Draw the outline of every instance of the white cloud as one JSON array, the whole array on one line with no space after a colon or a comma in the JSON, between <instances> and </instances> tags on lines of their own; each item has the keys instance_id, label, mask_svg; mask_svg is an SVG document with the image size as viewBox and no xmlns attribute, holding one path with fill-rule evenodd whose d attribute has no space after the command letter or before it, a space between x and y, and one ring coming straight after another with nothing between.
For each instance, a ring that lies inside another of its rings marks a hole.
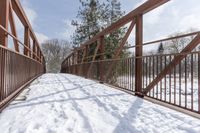
<instances>
[{"instance_id":1,"label":"white cloud","mask_svg":"<svg viewBox=\"0 0 200 133\"><path fill-rule=\"evenodd\" d=\"M33 29L34 31L34 27L36 27L37 26L35 20L36 22L36 20L38 16L35 10L32 9L29 4L29 0L22 0L20 1L24 10ZM24 31L24 27L18 18L16 14L14 14L15 18L15 21L17 29L18 35L21 41L23 42ZM36 32L35 33L35 34L39 42L39 43L43 43L44 41L49 39L49 37L42 33Z\"/></svg>"},{"instance_id":2,"label":"white cloud","mask_svg":"<svg viewBox=\"0 0 200 133\"><path fill-rule=\"evenodd\" d=\"M44 43L45 41L49 39L49 37L41 33L36 33L38 32L35 33L38 40L40 44Z\"/></svg>"},{"instance_id":3,"label":"white cloud","mask_svg":"<svg viewBox=\"0 0 200 133\"><path fill-rule=\"evenodd\" d=\"M25 11L27 17L32 27L36 26L35 25L35 21L37 17L37 15L36 11L35 11L31 8L30 8L29 4L29 0L22 0L20 1L24 11ZM21 24L18 23L22 23L18 20L16 22L17 27L19 25L22 30L23 26L22 28Z\"/></svg>"},{"instance_id":4,"label":"white cloud","mask_svg":"<svg viewBox=\"0 0 200 133\"><path fill-rule=\"evenodd\" d=\"M157 16L156 16L152 14L151 17L152 18L156 18L156 20L158 20L151 24L149 23L146 23L145 28L149 29L147 31L149 35L153 38L155 38L151 35L157 36L155 37L161 36L159 37L168 36L171 34L178 32L182 32L186 31L191 28L194 28L199 29L200 25L200 17L199 19L200 5L199 0L195 0L187 1L183 2L179 0L175 0L169 2L165 5L160 8L164 7L163 8L163 11ZM144 22L148 21L149 18L148 17L147 20ZM153 30L154 32L154 33L152 32Z\"/></svg>"},{"instance_id":5,"label":"white cloud","mask_svg":"<svg viewBox=\"0 0 200 133\"><path fill-rule=\"evenodd\" d=\"M144 16L144 42L160 39L170 36L172 34L179 32L186 32L190 29L192 28L193 29L200 30L200 19L199 15L200 9L200 4L199 0L194 0L184 1L184 2L180 0L173 0L152 11L145 15ZM157 49L157 45L151 46L151 45L148 47L144 47L144 49L153 50L153 49ZM131 41L133 42L132 46L134 44L133 40L128 39L131 43ZM131 35L131 39L133 36L135 35ZM130 1L129 4L131 4ZM131 3L136 3L134 2L133 2ZM129 7L128 4L127 7Z\"/></svg>"},{"instance_id":6,"label":"white cloud","mask_svg":"<svg viewBox=\"0 0 200 133\"><path fill-rule=\"evenodd\" d=\"M141 0L135 4L134 8L136 8L145 3L147 0Z\"/></svg>"},{"instance_id":7,"label":"white cloud","mask_svg":"<svg viewBox=\"0 0 200 133\"><path fill-rule=\"evenodd\" d=\"M71 20L65 20L63 21L64 23L64 29L65 29L63 33L61 33L61 35L62 37L68 39L66 40L71 40L71 36L72 36L75 30L75 27L71 25Z\"/></svg>"},{"instance_id":8,"label":"white cloud","mask_svg":"<svg viewBox=\"0 0 200 133\"><path fill-rule=\"evenodd\" d=\"M182 21L180 23L180 28L183 28L184 30L188 30L183 27L186 27L195 28L195 27L199 29L200 27L200 19L198 19L199 17L194 14L193 14L183 17Z\"/></svg>"},{"instance_id":9,"label":"white cloud","mask_svg":"<svg viewBox=\"0 0 200 133\"><path fill-rule=\"evenodd\" d=\"M25 7L24 9L27 15L29 21L33 28L35 25L35 21L37 17L37 13L33 10L31 8Z\"/></svg>"},{"instance_id":10,"label":"white cloud","mask_svg":"<svg viewBox=\"0 0 200 133\"><path fill-rule=\"evenodd\" d=\"M145 16L144 14L144 22L147 24L153 24L158 23L161 17L165 10L166 6L163 6L159 7L153 10L149 13L148 12Z\"/></svg>"}]
</instances>

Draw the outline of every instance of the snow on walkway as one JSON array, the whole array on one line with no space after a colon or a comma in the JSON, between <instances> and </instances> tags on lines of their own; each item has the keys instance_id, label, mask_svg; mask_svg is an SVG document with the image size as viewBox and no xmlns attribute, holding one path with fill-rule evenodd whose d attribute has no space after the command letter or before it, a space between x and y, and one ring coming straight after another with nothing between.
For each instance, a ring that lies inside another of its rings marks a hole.
<instances>
[{"instance_id":1,"label":"snow on walkway","mask_svg":"<svg viewBox=\"0 0 200 133\"><path fill-rule=\"evenodd\" d=\"M26 101L18 103L13 103L5 110L0 115L0 132L3 133L75 133L146 133L186 133L184 132L193 133L200 133L200 120L191 117L164 107L154 104L104 85L96 83L96 82L75 76L64 74L45 74L33 82L30 87L30 92L28 93Z\"/></svg>"}]
</instances>

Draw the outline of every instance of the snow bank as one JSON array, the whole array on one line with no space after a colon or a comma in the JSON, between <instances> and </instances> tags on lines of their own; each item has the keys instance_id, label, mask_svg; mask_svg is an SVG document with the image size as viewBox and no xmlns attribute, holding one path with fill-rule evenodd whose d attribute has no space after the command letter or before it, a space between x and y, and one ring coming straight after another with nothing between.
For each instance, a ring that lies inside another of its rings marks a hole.
<instances>
[{"instance_id":1,"label":"snow bank","mask_svg":"<svg viewBox=\"0 0 200 133\"><path fill-rule=\"evenodd\" d=\"M31 88L27 95L26 101L13 103L5 110L0 115L0 132L3 133L73 133L145 133L161 133L165 132L168 133L172 132L179 133L200 133L200 120L191 117L181 113L172 110L149 102L101 84L97 84L96 82L75 76L64 74L45 74L33 82L29 88Z\"/></svg>"}]
</instances>

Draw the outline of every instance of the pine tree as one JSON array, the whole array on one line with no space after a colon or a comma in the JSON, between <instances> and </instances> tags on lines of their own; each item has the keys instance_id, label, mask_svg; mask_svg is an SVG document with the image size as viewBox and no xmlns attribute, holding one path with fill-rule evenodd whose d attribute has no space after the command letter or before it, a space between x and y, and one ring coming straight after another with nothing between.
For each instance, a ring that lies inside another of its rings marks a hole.
<instances>
[{"instance_id":1,"label":"pine tree","mask_svg":"<svg viewBox=\"0 0 200 133\"><path fill-rule=\"evenodd\" d=\"M105 6L105 4L99 4L101 3L97 0L80 0L81 6L79 9L77 17L78 19L78 21L73 20L72 23L72 25L76 27L76 30L72 37L73 43L75 47L77 47L82 43L85 41L90 39L97 34L100 30L102 26L100 23L102 20L104 16L105 15L102 15L104 11L103 9Z\"/></svg>"},{"instance_id":2,"label":"pine tree","mask_svg":"<svg viewBox=\"0 0 200 133\"><path fill-rule=\"evenodd\" d=\"M123 28L118 29L109 35L106 39L106 50L107 56L105 57L109 58L112 58L113 53L116 48L119 47L119 44L123 37L124 37L126 28L122 27ZM124 12L122 12L121 7L121 3L117 0L106 0L108 1L107 12L108 10L107 16L109 21L107 22L109 26L110 25L112 24L121 18L124 14ZM125 53L127 52L122 52L121 57L126 55Z\"/></svg>"},{"instance_id":3,"label":"pine tree","mask_svg":"<svg viewBox=\"0 0 200 133\"><path fill-rule=\"evenodd\" d=\"M74 47L78 47L84 42L90 39L103 29L120 19L124 14L125 13L121 11L121 3L117 0L109 0L105 3L100 3L99 0L80 0L81 6L79 9L77 17L79 21L72 21L72 25L76 27L75 33L73 34L72 38L74 46ZM106 54L105 58L112 58L113 54L113 53L118 46L125 34L125 28L121 28L104 37L106 42L105 49ZM91 56L94 51L95 47L95 44L94 47L90 47L89 52ZM121 57L125 55L126 55L124 51L121 55Z\"/></svg>"},{"instance_id":4,"label":"pine tree","mask_svg":"<svg viewBox=\"0 0 200 133\"><path fill-rule=\"evenodd\" d=\"M121 11L121 3L117 0L110 0L111 5L110 8L111 6L110 14L110 18L111 24L115 22L122 17L124 13Z\"/></svg>"},{"instance_id":5,"label":"pine tree","mask_svg":"<svg viewBox=\"0 0 200 133\"><path fill-rule=\"evenodd\" d=\"M162 41L159 46L158 51L159 54L163 54L164 53L164 49Z\"/></svg>"},{"instance_id":6,"label":"pine tree","mask_svg":"<svg viewBox=\"0 0 200 133\"><path fill-rule=\"evenodd\" d=\"M120 19L124 14L125 13L121 11L121 5L119 1L117 0L107 0L105 4L104 3L100 3L99 0L80 0L81 4L77 17L79 19L79 23L78 21L72 21L72 25L76 26L76 30L72 38L74 46L77 47L85 41L90 39L103 29L109 26ZM115 51L119 46L121 41L125 34L126 28L123 27L116 30L108 35L104 36L105 40L105 51L103 51L107 54L103 57L106 59L110 59L114 57ZM96 44L97 46L97 41L92 45L90 45L89 50L89 56L94 54ZM117 71L123 71L124 68L119 63L115 69L117 69ZM111 82L115 82L117 77L118 73L114 73L112 79L110 79ZM127 57L128 53L127 51L123 51L120 56L121 58L126 57ZM100 59L96 56L96 60ZM99 74L97 70L97 78ZM88 62L92 59L87 59Z\"/></svg>"}]
</instances>

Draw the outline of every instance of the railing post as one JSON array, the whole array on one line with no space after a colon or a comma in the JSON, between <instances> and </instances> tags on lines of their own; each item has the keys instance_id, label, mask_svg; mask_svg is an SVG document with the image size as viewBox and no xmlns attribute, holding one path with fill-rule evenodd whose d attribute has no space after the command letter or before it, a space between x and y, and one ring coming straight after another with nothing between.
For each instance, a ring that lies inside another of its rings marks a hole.
<instances>
[{"instance_id":1,"label":"railing post","mask_svg":"<svg viewBox=\"0 0 200 133\"><path fill-rule=\"evenodd\" d=\"M74 60L74 54L72 54L72 64L73 68L72 69L72 73L75 74L75 70L74 63L75 65Z\"/></svg>"},{"instance_id":2,"label":"railing post","mask_svg":"<svg viewBox=\"0 0 200 133\"><path fill-rule=\"evenodd\" d=\"M40 49L40 61L42 64L42 53Z\"/></svg>"},{"instance_id":3,"label":"railing post","mask_svg":"<svg viewBox=\"0 0 200 133\"><path fill-rule=\"evenodd\" d=\"M29 56L31 55L29 55L30 51L30 49L29 51L30 47L30 37L29 39L30 35L29 28L27 27L25 27L24 36L24 43L26 47L24 47L24 55ZM29 48L28 50L27 48L28 48Z\"/></svg>"},{"instance_id":4,"label":"railing post","mask_svg":"<svg viewBox=\"0 0 200 133\"><path fill-rule=\"evenodd\" d=\"M200 53L198 53L198 111L200 114Z\"/></svg>"},{"instance_id":5,"label":"railing post","mask_svg":"<svg viewBox=\"0 0 200 133\"><path fill-rule=\"evenodd\" d=\"M77 61L76 70L76 74L79 75L79 66L80 60L79 62L80 58L80 54L78 49L77 52Z\"/></svg>"},{"instance_id":6,"label":"railing post","mask_svg":"<svg viewBox=\"0 0 200 133\"><path fill-rule=\"evenodd\" d=\"M88 64L88 60L89 52L89 48L87 44L85 47L85 58L84 63L85 61L84 68L84 77L87 78Z\"/></svg>"},{"instance_id":7,"label":"railing post","mask_svg":"<svg viewBox=\"0 0 200 133\"><path fill-rule=\"evenodd\" d=\"M37 41L33 40L33 49L32 58L35 59L36 59L36 54L35 56L36 52L36 42Z\"/></svg>"},{"instance_id":8,"label":"railing post","mask_svg":"<svg viewBox=\"0 0 200 133\"><path fill-rule=\"evenodd\" d=\"M103 83L104 81L104 74L105 76L104 69L104 62L101 60L104 60L104 49L105 51L104 46L104 36L101 36L100 39L100 54L101 52L100 58L101 62L99 62L100 64L99 70L100 78L100 83Z\"/></svg>"},{"instance_id":9,"label":"railing post","mask_svg":"<svg viewBox=\"0 0 200 133\"><path fill-rule=\"evenodd\" d=\"M135 57L136 55L135 66L136 64L135 71L136 75L135 76L135 85L136 95L141 96L142 96L142 92L141 94L142 90L142 60L141 56L143 55L143 46L142 48L143 42L143 18L142 13L140 16L139 14L136 18L136 48L135 52L136 50L136 54Z\"/></svg>"},{"instance_id":10,"label":"railing post","mask_svg":"<svg viewBox=\"0 0 200 133\"><path fill-rule=\"evenodd\" d=\"M37 60L40 61L39 56L39 47L37 43Z\"/></svg>"},{"instance_id":11,"label":"railing post","mask_svg":"<svg viewBox=\"0 0 200 133\"><path fill-rule=\"evenodd\" d=\"M4 99L5 95L5 65L6 61L5 63L5 57L6 53L4 49L0 48L0 64L1 62L0 69L0 101L2 101Z\"/></svg>"},{"instance_id":12,"label":"railing post","mask_svg":"<svg viewBox=\"0 0 200 133\"><path fill-rule=\"evenodd\" d=\"M70 56L68 59L69 72L71 74L72 74L71 69Z\"/></svg>"}]
</instances>

